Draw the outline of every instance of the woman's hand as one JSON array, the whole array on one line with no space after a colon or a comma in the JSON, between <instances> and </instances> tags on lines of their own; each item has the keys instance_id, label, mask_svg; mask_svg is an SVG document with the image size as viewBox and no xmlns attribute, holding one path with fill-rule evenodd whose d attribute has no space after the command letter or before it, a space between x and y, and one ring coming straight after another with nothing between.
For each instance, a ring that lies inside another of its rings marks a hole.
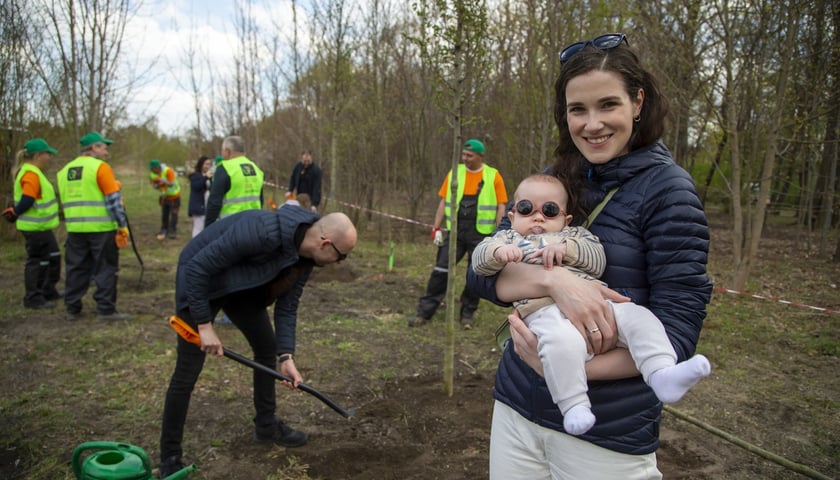
<instances>
[{"instance_id":1,"label":"woman's hand","mask_svg":"<svg viewBox=\"0 0 840 480\"><path fill-rule=\"evenodd\" d=\"M621 302L630 300L600 283L582 278L571 272L566 268L556 268L549 270L540 265L513 263L505 266L496 283L496 291L499 299L503 301L513 301L524 298L551 297L566 316L578 330L586 341L588 352L598 354L611 350L617 343L617 332L612 308L606 300Z\"/></svg>"},{"instance_id":2,"label":"woman's hand","mask_svg":"<svg viewBox=\"0 0 840 480\"><path fill-rule=\"evenodd\" d=\"M633 377L639 375L629 351L624 348L616 348L604 354L596 356L591 360L586 362L586 377L590 380L614 380ZM510 331L515 353L528 365L541 376L544 376L544 369L538 353L536 335L529 329L516 311L507 317L510 324Z\"/></svg>"},{"instance_id":3,"label":"woman's hand","mask_svg":"<svg viewBox=\"0 0 840 480\"><path fill-rule=\"evenodd\" d=\"M581 278L564 269L556 269L557 272L565 272L563 281L549 286L552 298L561 310L580 333L587 343L587 349L589 353L598 354L604 353L615 348L618 338L613 310L607 299L619 302L630 301L625 297L597 282Z\"/></svg>"},{"instance_id":4,"label":"woman's hand","mask_svg":"<svg viewBox=\"0 0 840 480\"><path fill-rule=\"evenodd\" d=\"M200 349L207 354L218 356L223 356L223 345L213 329L212 322L207 323L198 325L198 329L200 338Z\"/></svg>"}]
</instances>

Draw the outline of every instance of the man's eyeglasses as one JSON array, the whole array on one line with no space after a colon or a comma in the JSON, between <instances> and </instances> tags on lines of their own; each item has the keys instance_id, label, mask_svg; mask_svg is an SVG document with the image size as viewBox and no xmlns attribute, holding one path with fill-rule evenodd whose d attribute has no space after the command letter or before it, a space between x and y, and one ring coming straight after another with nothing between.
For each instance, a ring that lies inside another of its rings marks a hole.
<instances>
[{"instance_id":1,"label":"man's eyeglasses","mask_svg":"<svg viewBox=\"0 0 840 480\"><path fill-rule=\"evenodd\" d=\"M545 218L553 218L559 215L565 215L565 212L561 209L557 203L552 201L546 202L538 209L535 206L530 200L522 199L517 202L514 207L517 213L526 217L533 215L539 210Z\"/></svg>"},{"instance_id":2,"label":"man's eyeglasses","mask_svg":"<svg viewBox=\"0 0 840 480\"><path fill-rule=\"evenodd\" d=\"M321 239L328 241L330 245L336 253L338 258L337 261L342 261L347 258L347 254L342 252L337 248L332 240L324 236L324 229L321 225Z\"/></svg>"},{"instance_id":3,"label":"man's eyeglasses","mask_svg":"<svg viewBox=\"0 0 840 480\"><path fill-rule=\"evenodd\" d=\"M573 43L565 47L561 52L559 56L561 64L567 61L587 46L591 44L594 47L600 50L608 50L618 47L623 42L629 46L629 42L624 33L612 33L599 36L593 39Z\"/></svg>"},{"instance_id":4,"label":"man's eyeglasses","mask_svg":"<svg viewBox=\"0 0 840 480\"><path fill-rule=\"evenodd\" d=\"M321 238L322 240L326 240L330 243L329 244L333 249L336 253L338 258L337 261L342 261L346 259L347 258L347 254L346 253L342 253L335 245L332 240L328 239L322 235Z\"/></svg>"}]
</instances>

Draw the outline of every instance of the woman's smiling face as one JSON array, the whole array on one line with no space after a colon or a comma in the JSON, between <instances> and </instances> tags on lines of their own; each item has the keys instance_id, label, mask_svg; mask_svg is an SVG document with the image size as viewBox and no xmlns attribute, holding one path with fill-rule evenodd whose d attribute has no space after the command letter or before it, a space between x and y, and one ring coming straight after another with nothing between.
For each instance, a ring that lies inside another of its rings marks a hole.
<instances>
[{"instance_id":1,"label":"woman's smiling face","mask_svg":"<svg viewBox=\"0 0 840 480\"><path fill-rule=\"evenodd\" d=\"M568 81L565 92L567 109L566 113L569 131L574 144L591 164L604 164L617 157L629 152L629 144L633 129L634 117L638 116L641 110L645 94L641 88L634 99L627 94L624 82L619 75L612 72L593 70Z\"/></svg>"}]
</instances>

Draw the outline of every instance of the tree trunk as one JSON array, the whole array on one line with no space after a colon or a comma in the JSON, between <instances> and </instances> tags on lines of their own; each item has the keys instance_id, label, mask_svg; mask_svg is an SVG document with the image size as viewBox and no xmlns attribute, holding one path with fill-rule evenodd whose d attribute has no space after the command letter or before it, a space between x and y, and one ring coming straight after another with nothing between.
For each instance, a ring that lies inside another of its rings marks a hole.
<instances>
[{"instance_id":1,"label":"tree trunk","mask_svg":"<svg viewBox=\"0 0 840 480\"><path fill-rule=\"evenodd\" d=\"M781 62L777 78L774 95L775 103L769 118L773 119L769 130L759 184L759 190L753 215L750 221L749 241L738 262L735 280L735 288L741 290L745 288L752 264L757 255L766 216L767 207L769 203L778 146L783 117L783 113L787 107L787 88L789 77L790 62ZM798 23L790 19L796 14L790 10L783 12L783 21L786 26L787 37L782 38L787 41L779 43L783 46L782 58L790 58L792 54L792 46L797 35Z\"/></svg>"},{"instance_id":2,"label":"tree trunk","mask_svg":"<svg viewBox=\"0 0 840 480\"><path fill-rule=\"evenodd\" d=\"M448 256L448 272L446 296L446 342L444 350L444 360L443 378L446 394L451 397L454 393L454 365L456 304L455 299L457 272L456 259L458 231L458 211L460 207L457 203L458 180L457 170L459 165L465 93L464 89L466 84L464 62L464 49L463 40L464 25L460 10L461 5L456 3L455 7L458 12L456 18L457 25L454 43L454 59L453 72L454 76L453 109L453 141L450 165L450 198L452 202L450 209L450 236Z\"/></svg>"},{"instance_id":3,"label":"tree trunk","mask_svg":"<svg viewBox=\"0 0 840 480\"><path fill-rule=\"evenodd\" d=\"M838 170L838 153L839 149L837 144L840 139L840 112L837 107L840 103L840 82L837 77L840 73L840 49L836 48L836 43L840 38L840 33L837 28L840 21L840 4L834 1L832 9L835 26L831 44L835 46L832 50L829 78L833 79L833 88L830 89L831 99L827 104L835 106L829 110L825 138L823 144L823 164L828 173L825 179L825 191L822 198L821 211L821 225L819 247L819 255L824 258L827 254L828 245L834 210ZM835 261L840 261L835 253Z\"/></svg>"}]
</instances>

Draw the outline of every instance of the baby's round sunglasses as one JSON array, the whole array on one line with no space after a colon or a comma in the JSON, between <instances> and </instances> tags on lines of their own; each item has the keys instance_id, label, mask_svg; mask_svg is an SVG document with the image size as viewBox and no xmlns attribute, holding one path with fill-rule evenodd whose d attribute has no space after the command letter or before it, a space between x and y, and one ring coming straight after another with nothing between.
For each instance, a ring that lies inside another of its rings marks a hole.
<instances>
[{"instance_id":1,"label":"baby's round sunglasses","mask_svg":"<svg viewBox=\"0 0 840 480\"><path fill-rule=\"evenodd\" d=\"M528 217L534 214L539 210L545 218L553 218L559 215L565 215L565 213L556 202L550 201L543 203L540 208L536 208L532 201L526 199L522 199L515 203L514 209L517 213L523 216Z\"/></svg>"}]
</instances>

